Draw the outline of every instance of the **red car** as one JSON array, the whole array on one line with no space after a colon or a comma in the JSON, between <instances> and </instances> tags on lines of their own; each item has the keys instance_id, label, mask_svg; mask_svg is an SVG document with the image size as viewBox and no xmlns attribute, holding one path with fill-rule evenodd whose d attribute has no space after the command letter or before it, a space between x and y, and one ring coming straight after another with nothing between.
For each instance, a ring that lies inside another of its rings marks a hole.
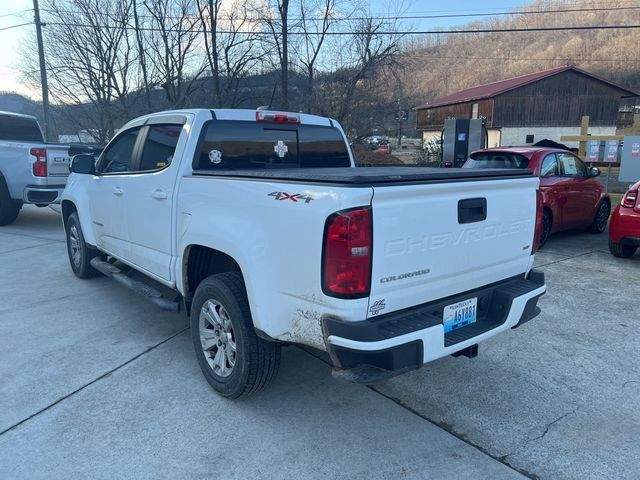
<instances>
[{"instance_id":1,"label":"red car","mask_svg":"<svg viewBox=\"0 0 640 480\"><path fill-rule=\"evenodd\" d=\"M615 209L610 221L609 232L609 248L612 254L617 257L628 258L632 257L640 245L640 180L630 188L625 194L621 202Z\"/></svg>"},{"instance_id":2,"label":"red car","mask_svg":"<svg viewBox=\"0 0 640 480\"><path fill-rule=\"evenodd\" d=\"M538 147L515 147L501 148L497 147L473 152L462 168L510 168L529 169L539 176L543 210L543 218L539 234L541 247L552 233L570 229L586 228L595 233L602 233L606 228L611 208L610 199L605 186L596 178L600 173L597 167L588 168L582 160L571 152L561 149Z\"/></svg>"}]
</instances>

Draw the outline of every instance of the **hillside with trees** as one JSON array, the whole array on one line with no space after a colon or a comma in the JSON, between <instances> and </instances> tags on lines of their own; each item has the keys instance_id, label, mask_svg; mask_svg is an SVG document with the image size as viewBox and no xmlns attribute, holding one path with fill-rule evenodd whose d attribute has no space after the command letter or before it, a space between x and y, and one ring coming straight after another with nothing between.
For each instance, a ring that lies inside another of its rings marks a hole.
<instances>
[{"instance_id":1,"label":"hillside with trees","mask_svg":"<svg viewBox=\"0 0 640 480\"><path fill-rule=\"evenodd\" d=\"M592 0L537 1L523 6L516 14L499 16L458 27L475 33L409 34L421 29L398 8L385 15L374 15L356 0L273 0L258 2L247 0L41 0L45 41L55 134L91 130L104 142L128 119L141 114L162 109L196 107L254 108L261 105L307 111L339 119L351 135L369 134L374 130L395 135L397 109L408 109L426 101L470 86L566 64L574 65L640 91L640 60L637 49L640 39L640 29L625 29L482 33L477 30L503 30L601 25L638 25L640 5L623 0L596 3ZM23 52L24 81L36 87L39 79L36 48L28 43ZM411 133L412 118L404 126Z\"/></svg>"}]
</instances>

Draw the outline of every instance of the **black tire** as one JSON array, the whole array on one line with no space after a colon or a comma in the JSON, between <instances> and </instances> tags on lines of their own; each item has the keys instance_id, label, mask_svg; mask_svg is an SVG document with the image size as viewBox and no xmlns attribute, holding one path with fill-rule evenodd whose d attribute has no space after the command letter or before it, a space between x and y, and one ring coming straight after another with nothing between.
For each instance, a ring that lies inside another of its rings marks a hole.
<instances>
[{"instance_id":1,"label":"black tire","mask_svg":"<svg viewBox=\"0 0 640 480\"><path fill-rule=\"evenodd\" d=\"M619 243L613 243L609 238L609 249L612 254L616 257L621 258L628 258L632 257L635 253L637 249L637 247L626 245L622 245Z\"/></svg>"},{"instance_id":2,"label":"black tire","mask_svg":"<svg viewBox=\"0 0 640 480\"><path fill-rule=\"evenodd\" d=\"M552 226L552 217L551 213L547 210L545 210L543 216L542 227L541 225L540 243L539 248L543 247L549 238Z\"/></svg>"},{"instance_id":3,"label":"black tire","mask_svg":"<svg viewBox=\"0 0 640 480\"><path fill-rule=\"evenodd\" d=\"M214 389L224 397L233 398L250 395L264 388L277 375L281 357L281 344L265 340L257 336L253 324L242 275L237 272L228 272L207 277L198 285L192 302L190 319L192 339L197 359L205 378ZM228 334L229 344L223 339L221 344L213 323L209 321L207 315L202 311L206 303L208 313L213 306L220 318L224 318L225 322L230 322L231 328ZM214 357L221 349L225 369L231 369L225 372L214 366L222 373L217 373L209 362L215 363ZM212 346L205 351L201 334L201 325L207 332L212 331ZM234 344L235 350L225 357L230 342ZM229 359L233 358L233 366Z\"/></svg>"},{"instance_id":4,"label":"black tire","mask_svg":"<svg viewBox=\"0 0 640 480\"><path fill-rule=\"evenodd\" d=\"M66 234L67 250L71 268L76 276L83 279L95 277L101 274L91 266L90 261L95 257L99 255L98 251L88 246L85 241L77 214L74 212L70 214L66 224Z\"/></svg>"},{"instance_id":5,"label":"black tire","mask_svg":"<svg viewBox=\"0 0 640 480\"><path fill-rule=\"evenodd\" d=\"M593 233L603 233L606 229L611 211L610 203L604 199L599 205L597 209L592 223L590 227L589 226L589 231Z\"/></svg>"},{"instance_id":6,"label":"black tire","mask_svg":"<svg viewBox=\"0 0 640 480\"><path fill-rule=\"evenodd\" d=\"M0 226L5 226L13 223L16 219L22 206L22 202L13 200L10 196L9 191L4 178L0 176Z\"/></svg>"}]
</instances>

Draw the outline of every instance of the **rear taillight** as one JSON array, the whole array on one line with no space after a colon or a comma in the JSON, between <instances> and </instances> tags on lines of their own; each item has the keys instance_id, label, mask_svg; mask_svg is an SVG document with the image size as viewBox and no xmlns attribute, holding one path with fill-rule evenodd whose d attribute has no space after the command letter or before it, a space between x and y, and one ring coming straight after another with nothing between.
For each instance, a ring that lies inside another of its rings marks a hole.
<instances>
[{"instance_id":1,"label":"rear taillight","mask_svg":"<svg viewBox=\"0 0 640 480\"><path fill-rule=\"evenodd\" d=\"M638 191L633 190L635 191L628 191L624 196L621 203L624 207L632 208L635 207L638 197Z\"/></svg>"},{"instance_id":2,"label":"rear taillight","mask_svg":"<svg viewBox=\"0 0 640 480\"><path fill-rule=\"evenodd\" d=\"M326 295L343 298L359 298L368 296L370 290L371 276L372 242L372 216L370 207L363 207L335 213L328 218L325 226L323 255L322 288Z\"/></svg>"},{"instance_id":3,"label":"rear taillight","mask_svg":"<svg viewBox=\"0 0 640 480\"><path fill-rule=\"evenodd\" d=\"M31 155L37 157L32 167L33 175L37 177L47 177L47 153L45 148L31 148L30 153Z\"/></svg>"},{"instance_id":4,"label":"rear taillight","mask_svg":"<svg viewBox=\"0 0 640 480\"><path fill-rule=\"evenodd\" d=\"M537 189L536 196L536 221L533 241L531 253L533 254L538 251L540 246L542 227L543 229L543 203L541 191Z\"/></svg>"}]
</instances>

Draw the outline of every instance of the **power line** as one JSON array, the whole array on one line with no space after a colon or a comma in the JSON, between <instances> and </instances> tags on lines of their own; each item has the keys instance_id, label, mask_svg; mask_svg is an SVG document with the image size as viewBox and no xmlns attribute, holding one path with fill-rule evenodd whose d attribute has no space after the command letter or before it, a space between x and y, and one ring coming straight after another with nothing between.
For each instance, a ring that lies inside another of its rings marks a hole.
<instances>
[{"instance_id":1,"label":"power line","mask_svg":"<svg viewBox=\"0 0 640 480\"><path fill-rule=\"evenodd\" d=\"M0 28L0 32L1 31L12 29L17 28L24 26L31 25L35 22L27 22L29 23L24 23Z\"/></svg>"},{"instance_id":2,"label":"power line","mask_svg":"<svg viewBox=\"0 0 640 480\"><path fill-rule=\"evenodd\" d=\"M0 18L3 18L11 16L22 16L26 13L30 12L34 9L26 9L24 10L23 10L11 13L0 15Z\"/></svg>"},{"instance_id":3,"label":"power line","mask_svg":"<svg viewBox=\"0 0 640 480\"><path fill-rule=\"evenodd\" d=\"M306 32L293 31L288 33L288 35L313 35L340 36L351 36L366 33L373 35L385 35L398 36L421 35L464 34L491 33L515 33L538 32L575 31L602 30L620 29L618 30L635 29L640 28L640 24L632 25L600 25L578 26L554 27L508 28L489 28L446 30L399 31L380 31L364 32L352 31ZM240 31L218 30L217 33L222 34L238 34L271 36L273 32L261 31ZM53 25L71 27L96 28L95 25L71 22L58 22L48 21L47 25ZM163 30L159 28L151 27L140 27L137 30L144 31L166 32L172 30L171 28ZM135 30L134 27L118 25L120 26L101 26L100 28L110 29ZM180 33L202 33L201 28L180 29Z\"/></svg>"},{"instance_id":4,"label":"power line","mask_svg":"<svg viewBox=\"0 0 640 480\"><path fill-rule=\"evenodd\" d=\"M479 13L439 14L417 15L401 15L379 16L353 17L330 17L333 22L343 21L364 20L416 20L458 18L529 15L551 14L564 13L575 13L611 11L618 11L639 10L640 5L626 7L578 8L547 10L498 11ZM58 9L40 9L49 13L62 13L78 15L84 15L84 13L79 11ZM298 21L302 20L317 21L323 21L325 17L289 17L289 21ZM272 19L263 15L256 17L248 17L244 20L251 22L266 22ZM112 17L116 14L101 12L92 12L92 15ZM217 20L234 20L239 19L236 17L222 16L217 16ZM181 20L186 17L173 16L167 15L166 18ZM138 17L149 18L154 18L153 15L145 14L139 14ZM194 17L200 14L197 12L193 12Z\"/></svg>"}]
</instances>

